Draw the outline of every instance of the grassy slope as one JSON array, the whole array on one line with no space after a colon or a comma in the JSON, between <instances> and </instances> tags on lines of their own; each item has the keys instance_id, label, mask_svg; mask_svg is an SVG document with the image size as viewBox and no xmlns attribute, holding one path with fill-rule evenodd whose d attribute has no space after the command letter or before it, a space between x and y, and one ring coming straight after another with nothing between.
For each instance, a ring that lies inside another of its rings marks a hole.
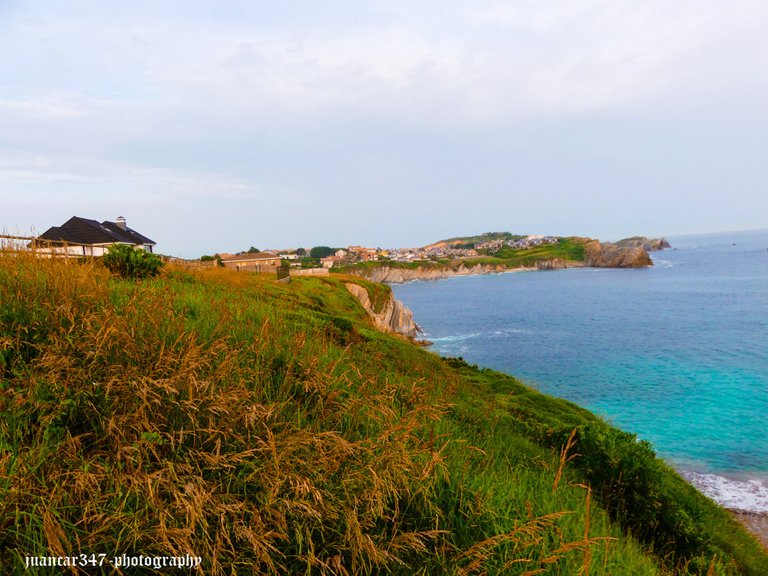
<instances>
[{"instance_id":1,"label":"grassy slope","mask_svg":"<svg viewBox=\"0 0 768 576\"><path fill-rule=\"evenodd\" d=\"M588 565L590 574L708 574L768 574L768 558L726 514L695 493L632 438L603 424L584 409L530 390L508 376L437 357L409 343L375 331L352 296L336 278L302 278L283 286L255 275L215 269L193 274L172 270L157 280L139 283L113 279L99 266L0 256L0 574L21 573L23 556L89 553L162 555L187 553L202 556L206 574L250 573L403 574L575 574Z\"/></svg>"},{"instance_id":2,"label":"grassy slope","mask_svg":"<svg viewBox=\"0 0 768 576\"><path fill-rule=\"evenodd\" d=\"M430 245L447 244L474 244L496 240L503 240L516 239L526 237L523 235L515 234L508 232L489 232L478 235L470 236L454 237L439 241Z\"/></svg>"}]
</instances>

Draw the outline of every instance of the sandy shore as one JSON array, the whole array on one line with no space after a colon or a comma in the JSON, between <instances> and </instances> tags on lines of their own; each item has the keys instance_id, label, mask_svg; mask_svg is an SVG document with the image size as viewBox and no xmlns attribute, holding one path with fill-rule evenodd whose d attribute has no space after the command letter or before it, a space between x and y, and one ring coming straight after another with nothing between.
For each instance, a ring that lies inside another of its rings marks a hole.
<instances>
[{"instance_id":1,"label":"sandy shore","mask_svg":"<svg viewBox=\"0 0 768 576\"><path fill-rule=\"evenodd\" d=\"M738 511L731 511L734 517L752 533L753 533L761 544L768 550L768 514L747 513Z\"/></svg>"}]
</instances>

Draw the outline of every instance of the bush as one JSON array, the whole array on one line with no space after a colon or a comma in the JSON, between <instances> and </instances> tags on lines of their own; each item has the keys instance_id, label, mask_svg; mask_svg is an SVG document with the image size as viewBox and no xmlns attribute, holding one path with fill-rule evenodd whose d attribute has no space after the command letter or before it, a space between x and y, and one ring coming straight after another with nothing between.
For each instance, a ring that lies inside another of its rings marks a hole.
<instances>
[{"instance_id":1,"label":"bush","mask_svg":"<svg viewBox=\"0 0 768 576\"><path fill-rule=\"evenodd\" d=\"M310 257L316 259L324 258L330 256L335 253L337 249L326 246L314 246L310 251Z\"/></svg>"},{"instance_id":2,"label":"bush","mask_svg":"<svg viewBox=\"0 0 768 576\"><path fill-rule=\"evenodd\" d=\"M634 533L641 541L651 544L659 556L688 561L698 555L712 557L711 543L701 529L706 523L702 518L701 499L696 497L695 490L674 473L656 456L650 442L638 440L636 435L598 423L590 423L577 428L576 446L579 453L574 462L612 517ZM560 431L560 443L567 436L567 428Z\"/></svg>"},{"instance_id":3,"label":"bush","mask_svg":"<svg viewBox=\"0 0 768 576\"><path fill-rule=\"evenodd\" d=\"M138 249L126 244L115 244L109 248L103 259L104 265L112 272L118 274L124 278L134 278L138 279L156 276L164 264L158 256L144 250Z\"/></svg>"}]
</instances>

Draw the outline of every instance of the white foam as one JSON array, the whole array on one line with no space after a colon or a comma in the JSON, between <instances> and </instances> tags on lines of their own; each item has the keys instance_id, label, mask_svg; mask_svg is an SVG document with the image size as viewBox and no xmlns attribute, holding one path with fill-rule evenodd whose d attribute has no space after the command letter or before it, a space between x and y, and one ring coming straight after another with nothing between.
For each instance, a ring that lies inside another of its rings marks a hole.
<instances>
[{"instance_id":1,"label":"white foam","mask_svg":"<svg viewBox=\"0 0 768 576\"><path fill-rule=\"evenodd\" d=\"M737 511L768 514L768 487L761 479L751 479L743 481L730 479L718 475L689 472L684 474L687 480L702 492L724 507Z\"/></svg>"},{"instance_id":2,"label":"white foam","mask_svg":"<svg viewBox=\"0 0 768 576\"><path fill-rule=\"evenodd\" d=\"M458 342L477 337L481 335L480 333L468 333L470 334L465 334L450 336L439 338L433 338L431 341L435 343L445 343Z\"/></svg>"},{"instance_id":3,"label":"white foam","mask_svg":"<svg viewBox=\"0 0 768 576\"><path fill-rule=\"evenodd\" d=\"M513 335L522 334L528 333L529 331L513 328L505 328L503 329L497 330L493 332L493 336L501 336L505 337Z\"/></svg>"}]
</instances>

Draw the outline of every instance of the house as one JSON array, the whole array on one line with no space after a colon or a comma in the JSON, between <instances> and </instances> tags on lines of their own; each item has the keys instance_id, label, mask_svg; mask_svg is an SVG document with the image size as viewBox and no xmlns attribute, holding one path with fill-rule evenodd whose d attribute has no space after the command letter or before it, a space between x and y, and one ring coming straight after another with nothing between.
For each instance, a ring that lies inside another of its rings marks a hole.
<instances>
[{"instance_id":1,"label":"house","mask_svg":"<svg viewBox=\"0 0 768 576\"><path fill-rule=\"evenodd\" d=\"M109 247L115 244L126 244L152 253L157 243L132 229L127 227L125 218L121 216L117 218L115 222L105 221L100 223L95 220L74 216L59 227L52 227L32 241L29 247L41 252L79 256L103 256L107 251Z\"/></svg>"},{"instance_id":2,"label":"house","mask_svg":"<svg viewBox=\"0 0 768 576\"><path fill-rule=\"evenodd\" d=\"M347 262L346 258L334 254L334 255L319 259L323 268L331 268L335 266L343 266Z\"/></svg>"},{"instance_id":3,"label":"house","mask_svg":"<svg viewBox=\"0 0 768 576\"><path fill-rule=\"evenodd\" d=\"M376 249L359 246L348 246L347 251L355 255L359 259L366 262L369 261L378 260L378 252Z\"/></svg>"},{"instance_id":4,"label":"house","mask_svg":"<svg viewBox=\"0 0 768 576\"><path fill-rule=\"evenodd\" d=\"M227 268L234 269L240 271L250 271L266 273L267 272L275 272L281 264L281 259L279 255L266 252L258 252L254 253L246 253L226 258L222 258L222 265Z\"/></svg>"}]
</instances>

